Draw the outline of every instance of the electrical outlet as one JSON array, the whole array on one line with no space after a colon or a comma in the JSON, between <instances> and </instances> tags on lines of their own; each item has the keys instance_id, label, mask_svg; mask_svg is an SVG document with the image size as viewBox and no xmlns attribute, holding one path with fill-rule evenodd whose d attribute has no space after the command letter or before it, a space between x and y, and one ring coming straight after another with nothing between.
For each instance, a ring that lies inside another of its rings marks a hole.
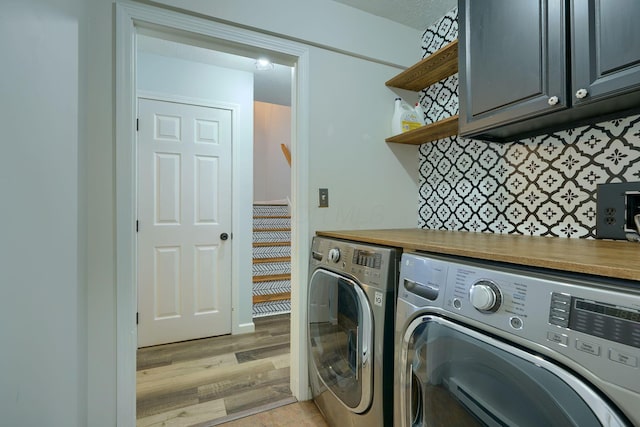
<instances>
[{"instance_id":1,"label":"electrical outlet","mask_svg":"<svg viewBox=\"0 0 640 427\"><path fill-rule=\"evenodd\" d=\"M615 208L609 207L604 210L605 214L604 221L606 225L611 226L615 225L616 221L616 220L615 216L617 211Z\"/></svg>"},{"instance_id":2,"label":"electrical outlet","mask_svg":"<svg viewBox=\"0 0 640 427\"><path fill-rule=\"evenodd\" d=\"M627 232L637 231L633 220L634 215L640 213L640 182L633 182L629 183L620 183L600 184L597 186L596 203L596 238L622 239L627 239Z\"/></svg>"}]
</instances>

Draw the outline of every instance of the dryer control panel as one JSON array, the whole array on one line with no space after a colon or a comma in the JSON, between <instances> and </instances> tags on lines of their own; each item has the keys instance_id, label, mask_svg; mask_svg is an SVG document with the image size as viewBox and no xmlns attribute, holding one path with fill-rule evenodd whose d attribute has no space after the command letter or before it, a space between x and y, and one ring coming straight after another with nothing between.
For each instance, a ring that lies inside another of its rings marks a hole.
<instances>
[{"instance_id":1,"label":"dryer control panel","mask_svg":"<svg viewBox=\"0 0 640 427\"><path fill-rule=\"evenodd\" d=\"M554 292L551 296L551 302L549 312L549 323L558 326L629 346L640 348L640 308L630 308L613 304L576 297L566 294Z\"/></svg>"},{"instance_id":2,"label":"dryer control panel","mask_svg":"<svg viewBox=\"0 0 640 427\"><path fill-rule=\"evenodd\" d=\"M398 298L413 307L416 312L431 312L483 330L557 359L573 368L595 374L604 381L640 393L640 283L581 275L564 275L540 269L526 269L516 266L428 254L412 254L404 253L401 263Z\"/></svg>"}]
</instances>

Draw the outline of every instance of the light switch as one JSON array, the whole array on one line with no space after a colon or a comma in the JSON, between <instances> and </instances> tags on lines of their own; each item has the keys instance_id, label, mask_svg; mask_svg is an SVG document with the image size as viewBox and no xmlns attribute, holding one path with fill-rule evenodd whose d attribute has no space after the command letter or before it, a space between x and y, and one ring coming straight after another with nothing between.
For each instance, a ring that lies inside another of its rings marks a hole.
<instances>
[{"instance_id":1,"label":"light switch","mask_svg":"<svg viewBox=\"0 0 640 427\"><path fill-rule=\"evenodd\" d=\"M323 208L324 207L329 207L328 189L326 188L320 188L319 191L319 207Z\"/></svg>"}]
</instances>

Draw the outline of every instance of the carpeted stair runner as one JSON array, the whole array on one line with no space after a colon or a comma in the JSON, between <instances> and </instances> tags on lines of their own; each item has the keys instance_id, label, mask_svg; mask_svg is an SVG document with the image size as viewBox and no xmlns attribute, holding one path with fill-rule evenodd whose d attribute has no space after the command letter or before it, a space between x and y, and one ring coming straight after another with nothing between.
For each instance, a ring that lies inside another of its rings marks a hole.
<instances>
[{"instance_id":1,"label":"carpeted stair runner","mask_svg":"<svg viewBox=\"0 0 640 427\"><path fill-rule=\"evenodd\" d=\"M290 243L291 237L289 209L287 205L254 205L253 236L253 317L261 317L285 313L289 313L291 309L290 299L291 281L291 250Z\"/></svg>"}]
</instances>

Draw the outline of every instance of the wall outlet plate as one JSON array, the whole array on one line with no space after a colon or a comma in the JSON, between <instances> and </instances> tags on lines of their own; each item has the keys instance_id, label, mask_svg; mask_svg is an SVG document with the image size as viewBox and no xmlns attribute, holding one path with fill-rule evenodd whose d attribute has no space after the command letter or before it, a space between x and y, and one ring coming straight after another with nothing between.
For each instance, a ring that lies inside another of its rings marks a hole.
<instances>
[{"instance_id":1,"label":"wall outlet plate","mask_svg":"<svg viewBox=\"0 0 640 427\"><path fill-rule=\"evenodd\" d=\"M601 184L597 185L596 204L596 238L622 239L627 240L627 232L637 232L633 219L634 215L640 213L640 182L630 182L626 183L619 183Z\"/></svg>"}]
</instances>

